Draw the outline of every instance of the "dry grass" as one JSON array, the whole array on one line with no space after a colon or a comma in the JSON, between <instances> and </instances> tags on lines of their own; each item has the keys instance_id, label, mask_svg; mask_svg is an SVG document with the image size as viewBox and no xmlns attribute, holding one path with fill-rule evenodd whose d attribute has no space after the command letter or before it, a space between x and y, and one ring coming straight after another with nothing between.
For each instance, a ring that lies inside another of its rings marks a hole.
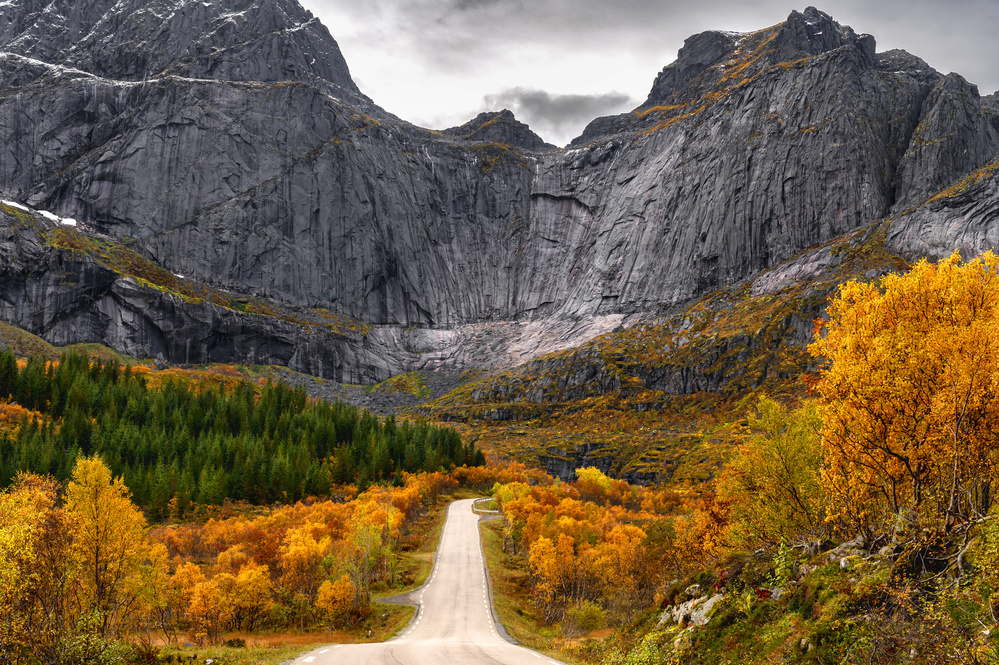
<instances>
[{"instance_id":1,"label":"dry grass","mask_svg":"<svg viewBox=\"0 0 999 665\"><path fill-rule=\"evenodd\" d=\"M20 357L39 356L49 360L59 359L59 350L41 338L14 326L0 322L0 350L10 348L15 355Z\"/></svg>"},{"instance_id":2,"label":"dry grass","mask_svg":"<svg viewBox=\"0 0 999 665\"><path fill-rule=\"evenodd\" d=\"M205 646L182 646L159 643L161 662L204 662L209 659L229 665L276 665L290 660L320 645L371 642L382 642L394 636L409 623L414 611L412 607L373 603L371 617L366 621L346 630L320 630L309 632L228 633L221 637L219 645ZM191 637L182 634L178 640L181 645L192 645ZM237 647L224 645L235 640L242 640L245 646Z\"/></svg>"},{"instance_id":3,"label":"dry grass","mask_svg":"<svg viewBox=\"0 0 999 665\"><path fill-rule=\"evenodd\" d=\"M323 639L322 641L267 645L253 644L248 641L246 647L228 647L224 646L202 647L180 647L172 646L162 648L159 653L159 663L204 663L208 659L228 665L277 665L291 660L314 646L329 642ZM320 635L313 636L318 640Z\"/></svg>"}]
</instances>

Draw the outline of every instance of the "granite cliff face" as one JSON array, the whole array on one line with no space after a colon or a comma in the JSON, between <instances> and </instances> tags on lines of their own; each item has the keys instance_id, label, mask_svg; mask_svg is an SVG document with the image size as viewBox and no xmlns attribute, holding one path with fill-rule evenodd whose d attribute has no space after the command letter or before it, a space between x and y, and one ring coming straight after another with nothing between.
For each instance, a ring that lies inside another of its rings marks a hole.
<instances>
[{"instance_id":1,"label":"granite cliff face","mask_svg":"<svg viewBox=\"0 0 999 665\"><path fill-rule=\"evenodd\" d=\"M337 45L325 26L297 3L271 0L228 0L214 3L191 0L91 0L82 3L69 0L12 0L3 6L6 25L0 27L0 49L51 64L76 69L98 78L135 82L170 76L221 81L308 82L351 104L372 104L357 88Z\"/></svg>"},{"instance_id":2,"label":"granite cliff face","mask_svg":"<svg viewBox=\"0 0 999 665\"><path fill-rule=\"evenodd\" d=\"M356 90L333 37L293 0L9 1L3 11L12 18L0 32L0 196L79 221L170 271L208 286L311 311L320 307L369 325L368 334L329 342L338 349L336 362L298 365L341 380L374 381L411 368L505 367L547 351L567 348L638 317L668 311L716 289L740 283L827 240L916 208L893 223L889 239L893 252L916 255L959 244L978 251L993 245L991 164L999 157L999 104L956 75L941 76L924 62L901 51L878 54L873 37L856 33L811 7L785 23L748 35L708 32L690 38L633 114L597 119L565 150L554 149L506 112L484 115L443 133L423 130L388 115ZM133 323L100 326L76 318L31 318L28 299L9 295L3 315L50 340L102 341L136 354L184 361L186 352L155 340L177 336L162 317L139 315L144 309L134 297L126 309L136 312ZM46 311L84 296L58 288L55 268L33 269L31 306ZM919 205L975 173L982 174L959 211L951 203ZM272 342L217 346L214 358L241 360ZM284 335L292 350L309 345L295 336L314 334L293 326ZM104 294L111 275L82 275L80 283L100 282ZM290 362L295 352L251 355ZM240 311L217 312L243 322Z\"/></svg>"},{"instance_id":3,"label":"granite cliff face","mask_svg":"<svg viewBox=\"0 0 999 665\"><path fill-rule=\"evenodd\" d=\"M288 310L261 315L237 311L237 301L225 307L205 298L190 297L139 277L121 274L106 262L79 249L78 235L54 222L9 205L0 205L0 319L29 331L43 332L46 340L58 346L84 341L100 341L130 356L167 358L180 363L240 362L284 365L304 373L336 377L344 383L369 383L377 380L399 361L400 340L353 326L333 325L323 318Z\"/></svg>"}]
</instances>

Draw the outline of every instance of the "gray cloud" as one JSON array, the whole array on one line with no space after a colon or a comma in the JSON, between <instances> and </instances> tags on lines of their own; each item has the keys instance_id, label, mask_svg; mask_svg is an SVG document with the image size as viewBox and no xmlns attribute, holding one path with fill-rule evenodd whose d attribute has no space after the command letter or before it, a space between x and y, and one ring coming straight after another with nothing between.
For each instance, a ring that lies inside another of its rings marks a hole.
<instances>
[{"instance_id":1,"label":"gray cloud","mask_svg":"<svg viewBox=\"0 0 999 665\"><path fill-rule=\"evenodd\" d=\"M511 88L484 97L484 110L498 110L504 108L511 110L522 122L526 122L537 133L547 140L563 145L579 134L588 122L597 117L625 112L641 103L624 93L614 92L593 95L573 94L551 94L543 90L519 88Z\"/></svg>"},{"instance_id":2,"label":"gray cloud","mask_svg":"<svg viewBox=\"0 0 999 665\"><path fill-rule=\"evenodd\" d=\"M455 0L452 9L459 11L467 11L480 9L486 7L493 6L501 3L505 0Z\"/></svg>"}]
</instances>

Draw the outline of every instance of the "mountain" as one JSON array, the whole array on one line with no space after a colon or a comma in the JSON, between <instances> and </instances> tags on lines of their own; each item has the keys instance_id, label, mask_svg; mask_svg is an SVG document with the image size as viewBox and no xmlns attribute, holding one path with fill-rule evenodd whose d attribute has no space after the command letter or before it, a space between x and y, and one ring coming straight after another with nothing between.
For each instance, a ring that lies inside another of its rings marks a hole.
<instances>
[{"instance_id":1,"label":"mountain","mask_svg":"<svg viewBox=\"0 0 999 665\"><path fill-rule=\"evenodd\" d=\"M876 52L876 42L811 7L770 28L747 34L708 32L693 36L655 79L647 101L631 113L596 120L564 151L548 145L506 111L481 115L465 125L440 132L419 128L385 113L358 90L331 34L294 0L7 1L0 41L0 198L31 210L0 206L0 318L56 342L102 342L133 354L178 362L233 361L284 364L341 381L371 383L408 370L503 368L676 314L722 290L751 289L754 297L774 297L826 275L843 280L857 267L827 247L845 243L907 259L995 247L999 103L956 74L943 75L903 51ZM682 392L729 385L707 372L711 350L673 387ZM779 334L800 347L808 333L790 318ZM76 228L41 218L33 209L78 221ZM573 380L597 392L609 389L584 373ZM817 314L822 303L811 301L798 318ZM891 258L863 270L890 270ZM628 376L656 376L647 365Z\"/></svg>"},{"instance_id":2,"label":"mountain","mask_svg":"<svg viewBox=\"0 0 999 665\"><path fill-rule=\"evenodd\" d=\"M7 24L0 32L0 44L5 52L117 82L140 82L169 77L222 81L307 82L348 103L372 105L356 87L338 47L326 28L314 16L295 2L237 0L220 3L160 0L96 0L82 4L63 0L11 0L3 6Z\"/></svg>"}]
</instances>

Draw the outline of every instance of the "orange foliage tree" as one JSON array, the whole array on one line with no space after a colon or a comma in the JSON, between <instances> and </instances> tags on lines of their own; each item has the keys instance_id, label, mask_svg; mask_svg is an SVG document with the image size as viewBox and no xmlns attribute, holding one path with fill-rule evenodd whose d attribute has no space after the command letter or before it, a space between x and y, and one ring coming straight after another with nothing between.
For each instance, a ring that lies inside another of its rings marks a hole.
<instances>
[{"instance_id":1,"label":"orange foliage tree","mask_svg":"<svg viewBox=\"0 0 999 665\"><path fill-rule=\"evenodd\" d=\"M685 565L678 525L686 526L685 517L678 509L680 502L674 494L657 489L637 487L609 478L597 469L579 469L577 482L533 485L518 481L494 486L493 496L504 514L506 545L511 544L515 555L520 544L530 571L535 603L541 619L548 623L573 622L568 615L582 607L595 609L598 601L620 618L664 595L670 579Z\"/></svg>"},{"instance_id":2,"label":"orange foliage tree","mask_svg":"<svg viewBox=\"0 0 999 665\"><path fill-rule=\"evenodd\" d=\"M133 588L150 547L144 537L146 523L141 511L131 502L128 489L120 478L113 478L107 466L97 457L78 459L72 477L66 488L66 512L76 520L74 547L80 564L77 595L82 611L93 613L100 635L115 634L130 627L128 623L136 603Z\"/></svg>"},{"instance_id":3,"label":"orange foliage tree","mask_svg":"<svg viewBox=\"0 0 999 665\"><path fill-rule=\"evenodd\" d=\"M191 591L190 601L187 610L187 615L194 629L196 639L202 643L216 643L223 630L230 624L234 616L234 606L225 598L231 594L231 587L234 581L232 575L224 573L211 579L203 580L195 584Z\"/></svg>"},{"instance_id":4,"label":"orange foliage tree","mask_svg":"<svg viewBox=\"0 0 999 665\"><path fill-rule=\"evenodd\" d=\"M319 589L316 606L325 613L334 626L339 627L345 623L353 607L357 594L357 590L347 574L343 574L339 579L334 582L327 579Z\"/></svg>"},{"instance_id":5,"label":"orange foliage tree","mask_svg":"<svg viewBox=\"0 0 999 665\"><path fill-rule=\"evenodd\" d=\"M37 660L41 662L59 662L63 660L66 637L71 634L76 615L71 596L72 587L78 564L73 547L72 535L76 525L72 517L58 506L59 486L54 480L32 475L20 475L12 487L0 494L0 654L6 654L14 662Z\"/></svg>"},{"instance_id":6,"label":"orange foliage tree","mask_svg":"<svg viewBox=\"0 0 999 665\"><path fill-rule=\"evenodd\" d=\"M829 361L817 386L823 407L822 441L826 457L825 480L840 514L864 529L928 527L939 533L965 527L986 516L992 504L999 451L999 280L999 259L991 252L964 264L957 253L937 264L921 261L907 274L889 274L876 283L848 282L827 309L828 321L820 322L822 333L810 347L812 353Z\"/></svg>"}]
</instances>

